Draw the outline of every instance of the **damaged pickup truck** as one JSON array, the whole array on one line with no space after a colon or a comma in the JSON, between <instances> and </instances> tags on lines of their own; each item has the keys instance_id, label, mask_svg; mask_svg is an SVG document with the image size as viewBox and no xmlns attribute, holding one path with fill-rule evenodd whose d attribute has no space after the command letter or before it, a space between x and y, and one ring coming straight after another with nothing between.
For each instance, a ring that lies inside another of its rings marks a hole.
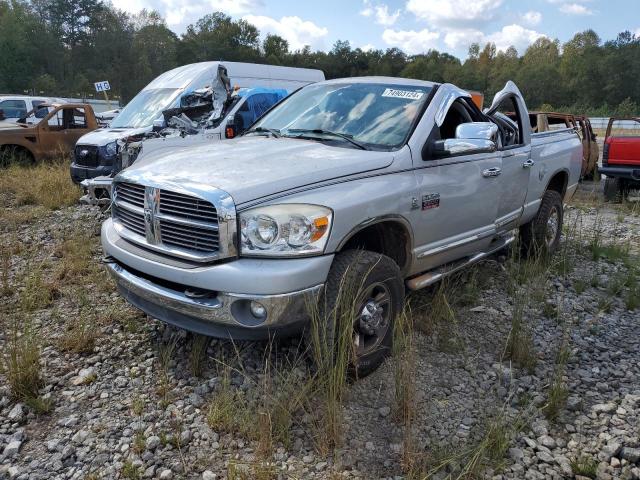
<instances>
[{"instance_id":1,"label":"damaged pickup truck","mask_svg":"<svg viewBox=\"0 0 640 480\"><path fill-rule=\"evenodd\" d=\"M75 148L74 161L71 166L71 176L74 181L83 185L88 194L81 201L88 203L108 203L113 176L133 163L142 152L152 151L158 148L181 147L230 138L246 128L265 111L283 98L293 89L324 79L323 73L318 70L229 62L205 62L177 68L160 76L139 93L118 115L108 129L103 129L81 138Z\"/></svg>"},{"instance_id":2,"label":"damaged pickup truck","mask_svg":"<svg viewBox=\"0 0 640 480\"><path fill-rule=\"evenodd\" d=\"M41 103L31 111L27 113L15 123L3 122L0 126L0 166L7 162L15 160L30 163L56 158L70 153L77 140L85 134L98 128L98 121L91 106L87 104L51 104ZM38 123L27 123L29 117L38 119Z\"/></svg>"},{"instance_id":3,"label":"damaged pickup truck","mask_svg":"<svg viewBox=\"0 0 640 480\"><path fill-rule=\"evenodd\" d=\"M402 308L406 289L419 290L508 246L518 233L525 253L557 250L563 225L563 203L576 191L582 164L582 144L574 129L532 134L524 99L512 81L496 95L490 108L483 113L473 102L469 93L452 85L385 77L363 77L320 82L300 89L268 112L241 137L216 145L205 145L148 155L114 178L111 218L104 222L101 235L106 267L124 298L156 319L205 335L237 339L257 339L308 331L310 302L318 302L320 311L335 308L355 314L332 318L349 318L356 375L372 372L390 351L394 320ZM346 285L358 286L355 302L340 294ZM514 121L505 112L518 112Z\"/></svg>"}]
</instances>

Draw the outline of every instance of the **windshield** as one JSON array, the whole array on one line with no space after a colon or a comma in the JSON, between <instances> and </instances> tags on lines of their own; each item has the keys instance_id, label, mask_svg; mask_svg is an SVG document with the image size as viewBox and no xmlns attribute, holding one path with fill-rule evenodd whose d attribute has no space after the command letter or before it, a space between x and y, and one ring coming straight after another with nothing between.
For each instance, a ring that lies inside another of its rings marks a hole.
<instances>
[{"instance_id":1,"label":"windshield","mask_svg":"<svg viewBox=\"0 0 640 480\"><path fill-rule=\"evenodd\" d=\"M428 96L432 87L371 83L336 83L309 85L285 100L254 125L253 129L269 129L283 136L306 136L305 132L311 134L333 133L342 135L374 149L390 149L398 147L404 143ZM337 140L336 136L326 135L323 140Z\"/></svg>"},{"instance_id":2,"label":"windshield","mask_svg":"<svg viewBox=\"0 0 640 480\"><path fill-rule=\"evenodd\" d=\"M169 108L179 92L179 89L171 88L164 88L160 89L154 89L144 90L138 93L122 110L110 126L113 128L137 128L150 127L163 110Z\"/></svg>"}]
</instances>

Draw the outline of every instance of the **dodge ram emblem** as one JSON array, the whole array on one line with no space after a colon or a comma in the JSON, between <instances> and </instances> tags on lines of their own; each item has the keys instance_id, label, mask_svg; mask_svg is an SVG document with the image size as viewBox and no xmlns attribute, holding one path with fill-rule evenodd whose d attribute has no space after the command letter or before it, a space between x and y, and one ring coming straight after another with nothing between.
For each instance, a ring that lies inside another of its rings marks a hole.
<instances>
[{"instance_id":1,"label":"dodge ram emblem","mask_svg":"<svg viewBox=\"0 0 640 480\"><path fill-rule=\"evenodd\" d=\"M160 234L160 222L158 217L160 204L160 189L152 187L145 187L144 208L145 232L147 242L154 245L157 245L161 243Z\"/></svg>"}]
</instances>

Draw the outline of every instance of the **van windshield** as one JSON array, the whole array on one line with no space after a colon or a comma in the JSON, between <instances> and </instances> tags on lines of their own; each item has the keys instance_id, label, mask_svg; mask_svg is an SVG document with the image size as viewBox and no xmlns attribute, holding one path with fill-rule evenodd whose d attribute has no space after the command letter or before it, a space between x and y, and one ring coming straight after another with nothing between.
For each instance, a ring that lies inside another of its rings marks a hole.
<instances>
[{"instance_id":1,"label":"van windshield","mask_svg":"<svg viewBox=\"0 0 640 480\"><path fill-rule=\"evenodd\" d=\"M391 150L404 144L426 101L432 88L428 86L400 85L381 83L355 83L337 83L309 85L283 101L253 126L252 130L270 129L282 136L307 138L311 135L330 133L321 138L336 138L337 134L355 141L368 149Z\"/></svg>"},{"instance_id":2,"label":"van windshield","mask_svg":"<svg viewBox=\"0 0 640 480\"><path fill-rule=\"evenodd\" d=\"M153 121L159 116L162 111L170 107L172 103L178 95L180 90L175 88L163 88L161 89L154 89L144 90L140 92L128 103L114 120L111 125L112 128L141 128L153 126Z\"/></svg>"}]
</instances>

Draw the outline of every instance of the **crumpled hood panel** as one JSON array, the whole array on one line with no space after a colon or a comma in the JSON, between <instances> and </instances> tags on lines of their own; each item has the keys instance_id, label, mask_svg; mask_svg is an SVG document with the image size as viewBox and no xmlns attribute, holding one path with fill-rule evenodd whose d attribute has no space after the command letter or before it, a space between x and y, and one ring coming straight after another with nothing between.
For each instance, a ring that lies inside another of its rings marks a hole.
<instances>
[{"instance_id":1,"label":"crumpled hood panel","mask_svg":"<svg viewBox=\"0 0 640 480\"><path fill-rule=\"evenodd\" d=\"M134 135L138 135L149 131L149 128L102 128L83 135L77 142L78 145L85 145L104 146L114 141Z\"/></svg>"},{"instance_id":2,"label":"crumpled hood panel","mask_svg":"<svg viewBox=\"0 0 640 480\"><path fill-rule=\"evenodd\" d=\"M221 142L212 142L204 145L157 151L140 157L124 174L152 178L156 181L195 183L219 188L230 194L238 204L312 184L351 175L386 168L393 162L393 153L358 150L347 147L338 147L311 140L258 137L243 137L238 139Z\"/></svg>"}]
</instances>

